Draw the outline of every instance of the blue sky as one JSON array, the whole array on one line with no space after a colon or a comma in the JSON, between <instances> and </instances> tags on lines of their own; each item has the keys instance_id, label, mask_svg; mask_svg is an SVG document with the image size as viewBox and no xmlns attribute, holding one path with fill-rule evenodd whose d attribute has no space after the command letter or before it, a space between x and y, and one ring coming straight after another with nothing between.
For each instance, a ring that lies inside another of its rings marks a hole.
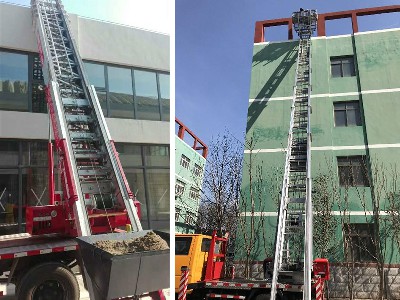
<instances>
[{"instance_id":1,"label":"blue sky","mask_svg":"<svg viewBox=\"0 0 400 300\"><path fill-rule=\"evenodd\" d=\"M166 0L61 0L67 12L76 14L87 17L114 22L150 30L165 33L170 33L172 30L172 21L170 11L172 5L172 1ZM30 6L30 0L3 0L0 2L6 2L29 6Z\"/></svg>"},{"instance_id":2,"label":"blue sky","mask_svg":"<svg viewBox=\"0 0 400 300\"><path fill-rule=\"evenodd\" d=\"M339 11L360 8L373 7L399 4L399 0L344 0L324 1L308 0L302 1L288 0L284 1L250 0L204 0L200 1L176 0L175 10L176 21L175 25L176 53L175 57L176 67L176 116L206 143L227 127L235 137L242 140L245 131L250 82L254 29L255 21L290 17L292 12L299 10L300 6L304 8L317 9L319 13ZM380 29L387 27L400 27L400 13L383 14L373 18L363 17L359 20L360 31ZM327 22L327 35L350 33L351 28L350 21ZM274 34L273 39L282 40L278 30Z\"/></svg>"}]
</instances>

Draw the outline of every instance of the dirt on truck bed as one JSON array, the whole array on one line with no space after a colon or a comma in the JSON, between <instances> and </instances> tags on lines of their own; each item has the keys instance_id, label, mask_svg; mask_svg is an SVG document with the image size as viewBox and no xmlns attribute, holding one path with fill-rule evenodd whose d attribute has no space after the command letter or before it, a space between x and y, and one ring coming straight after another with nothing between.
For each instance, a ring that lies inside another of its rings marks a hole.
<instances>
[{"instance_id":1,"label":"dirt on truck bed","mask_svg":"<svg viewBox=\"0 0 400 300\"><path fill-rule=\"evenodd\" d=\"M167 242L154 232L149 232L144 236L140 237L122 241L114 240L106 240L98 241L94 243L95 246L114 255L121 255L138 252L150 251L165 250L169 249Z\"/></svg>"}]
</instances>

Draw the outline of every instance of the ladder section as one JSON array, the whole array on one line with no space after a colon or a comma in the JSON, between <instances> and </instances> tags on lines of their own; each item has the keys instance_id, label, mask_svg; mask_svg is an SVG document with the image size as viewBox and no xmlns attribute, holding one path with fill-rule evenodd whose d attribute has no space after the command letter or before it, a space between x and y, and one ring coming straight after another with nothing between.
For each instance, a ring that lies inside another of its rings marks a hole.
<instances>
[{"instance_id":1,"label":"ladder section","mask_svg":"<svg viewBox=\"0 0 400 300\"><path fill-rule=\"evenodd\" d=\"M312 238L312 215L311 192L311 154L310 150L311 144L310 120L311 108L310 98L311 90L311 57L310 53L311 43L311 36L316 27L317 14L315 10L302 10L293 14L293 21L294 27L300 37L298 51L295 80L288 137L288 143L278 218L273 275L271 291L271 300L276 298L277 285L281 278L291 278L291 283L304 283L303 299L311 299Z\"/></svg>"},{"instance_id":2,"label":"ladder section","mask_svg":"<svg viewBox=\"0 0 400 300\"><path fill-rule=\"evenodd\" d=\"M33 17L40 51L44 78L47 86L47 96L56 144L60 158L60 168L63 184L64 199L67 199L67 205L71 210L70 218L75 220L75 227L78 235L86 235L110 232L131 222L134 230L141 230L141 226L134 204L133 197L128 185L112 140L108 131L95 90L89 85L83 70L83 64L72 36L67 17L60 0L32 0Z\"/></svg>"}]
</instances>

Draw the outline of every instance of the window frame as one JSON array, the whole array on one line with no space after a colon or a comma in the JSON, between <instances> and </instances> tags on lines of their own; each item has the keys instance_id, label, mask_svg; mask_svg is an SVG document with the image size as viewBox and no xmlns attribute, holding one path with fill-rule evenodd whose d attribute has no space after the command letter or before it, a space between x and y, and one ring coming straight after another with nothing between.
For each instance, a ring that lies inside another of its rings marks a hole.
<instances>
[{"instance_id":1,"label":"window frame","mask_svg":"<svg viewBox=\"0 0 400 300\"><path fill-rule=\"evenodd\" d=\"M190 158L183 154L181 154L180 164L183 168L188 169L190 168L190 162L191 162Z\"/></svg>"},{"instance_id":2,"label":"window frame","mask_svg":"<svg viewBox=\"0 0 400 300\"><path fill-rule=\"evenodd\" d=\"M338 177L339 181L339 187L369 187L370 185L368 177L368 172L366 164L366 155L355 155L353 156L337 156ZM345 182L344 176L348 173L350 177L349 182ZM362 183L357 182L356 179L362 179ZM346 169L350 169L350 172L346 170ZM359 168L359 170L356 169Z\"/></svg>"},{"instance_id":3,"label":"window frame","mask_svg":"<svg viewBox=\"0 0 400 300\"><path fill-rule=\"evenodd\" d=\"M352 77L356 76L355 63L354 56L352 55L345 55L343 56L332 56L330 57L330 61L331 77L334 78ZM350 66L351 70L350 75L348 75L344 74L344 65L344 61L349 59L351 60L349 64L352 66ZM333 70L334 69L331 67L335 65L339 65L340 67L340 76L335 76Z\"/></svg>"},{"instance_id":4,"label":"window frame","mask_svg":"<svg viewBox=\"0 0 400 300\"><path fill-rule=\"evenodd\" d=\"M374 228L373 223L345 223L343 229L344 242L343 244L345 253L349 261L360 262L376 262L376 250L374 246ZM367 248L362 247L366 245Z\"/></svg>"},{"instance_id":5,"label":"window frame","mask_svg":"<svg viewBox=\"0 0 400 300\"><path fill-rule=\"evenodd\" d=\"M103 66L104 70L105 88L101 87L100 89L96 89L96 91L105 92L106 96L106 110L105 117L110 117L110 104L109 98L110 96L108 72L108 67L120 68L129 69L131 73L132 84L133 96L133 118L127 118L130 119L138 119L138 111L136 90L135 83L135 71L142 71L154 73L156 75L157 97L159 113L159 117L156 121L165 121L169 122L169 118L165 118L164 115L161 100L161 89L159 79L159 74L171 76L169 72L155 70L153 69L142 68L132 67L115 64L98 62L99 61L87 60L86 59L82 62L84 67L86 63L99 65ZM90 80L89 75L87 80L91 81Z\"/></svg>"},{"instance_id":6,"label":"window frame","mask_svg":"<svg viewBox=\"0 0 400 300\"><path fill-rule=\"evenodd\" d=\"M178 197L182 196L183 195L185 191L186 183L182 181L177 179L175 185L175 196Z\"/></svg>"},{"instance_id":7,"label":"window frame","mask_svg":"<svg viewBox=\"0 0 400 300\"><path fill-rule=\"evenodd\" d=\"M33 111L33 84L40 84L44 86L44 79L40 80L41 79L35 79L33 74L34 68L34 58L39 56L39 54L34 52L16 50L5 48L0 47L0 52L15 54L23 55L27 55L27 73L28 71L27 77L28 83L27 87L28 99L28 109L22 112L39 113L47 113L47 103L45 111ZM0 110L5 111L20 111L22 110L8 109L0 109ZM44 92L43 94L44 98L43 101L46 103Z\"/></svg>"},{"instance_id":8,"label":"window frame","mask_svg":"<svg viewBox=\"0 0 400 300\"><path fill-rule=\"evenodd\" d=\"M362 122L360 105L360 101L358 100L354 100L350 101L341 101L333 102L334 122L334 126L337 127L351 127L362 126ZM336 116L336 112L342 112L344 111L345 113L345 125L337 125ZM349 124L349 121L348 112L355 111L356 119L356 120L355 124ZM348 108L347 106L352 104L357 104L357 108L355 109ZM343 109L338 109L340 108L336 107L340 105L344 105L346 107Z\"/></svg>"},{"instance_id":9,"label":"window frame","mask_svg":"<svg viewBox=\"0 0 400 300\"><path fill-rule=\"evenodd\" d=\"M189 197L190 199L198 201L200 197L200 190L196 188L192 187L190 187L189 193Z\"/></svg>"}]
</instances>

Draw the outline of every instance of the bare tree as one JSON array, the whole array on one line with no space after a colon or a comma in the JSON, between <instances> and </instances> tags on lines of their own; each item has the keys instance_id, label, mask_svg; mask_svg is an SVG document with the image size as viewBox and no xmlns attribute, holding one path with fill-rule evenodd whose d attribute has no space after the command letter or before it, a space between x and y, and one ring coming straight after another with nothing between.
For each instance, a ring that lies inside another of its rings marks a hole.
<instances>
[{"instance_id":1,"label":"bare tree","mask_svg":"<svg viewBox=\"0 0 400 300\"><path fill-rule=\"evenodd\" d=\"M242 169L243 149L242 145L226 130L223 135L218 135L209 146L209 153L201 191L202 193L197 225L201 231L209 231L216 230L220 235L224 232L229 232L233 236L236 230L236 226L238 203L240 195L240 190Z\"/></svg>"}]
</instances>

